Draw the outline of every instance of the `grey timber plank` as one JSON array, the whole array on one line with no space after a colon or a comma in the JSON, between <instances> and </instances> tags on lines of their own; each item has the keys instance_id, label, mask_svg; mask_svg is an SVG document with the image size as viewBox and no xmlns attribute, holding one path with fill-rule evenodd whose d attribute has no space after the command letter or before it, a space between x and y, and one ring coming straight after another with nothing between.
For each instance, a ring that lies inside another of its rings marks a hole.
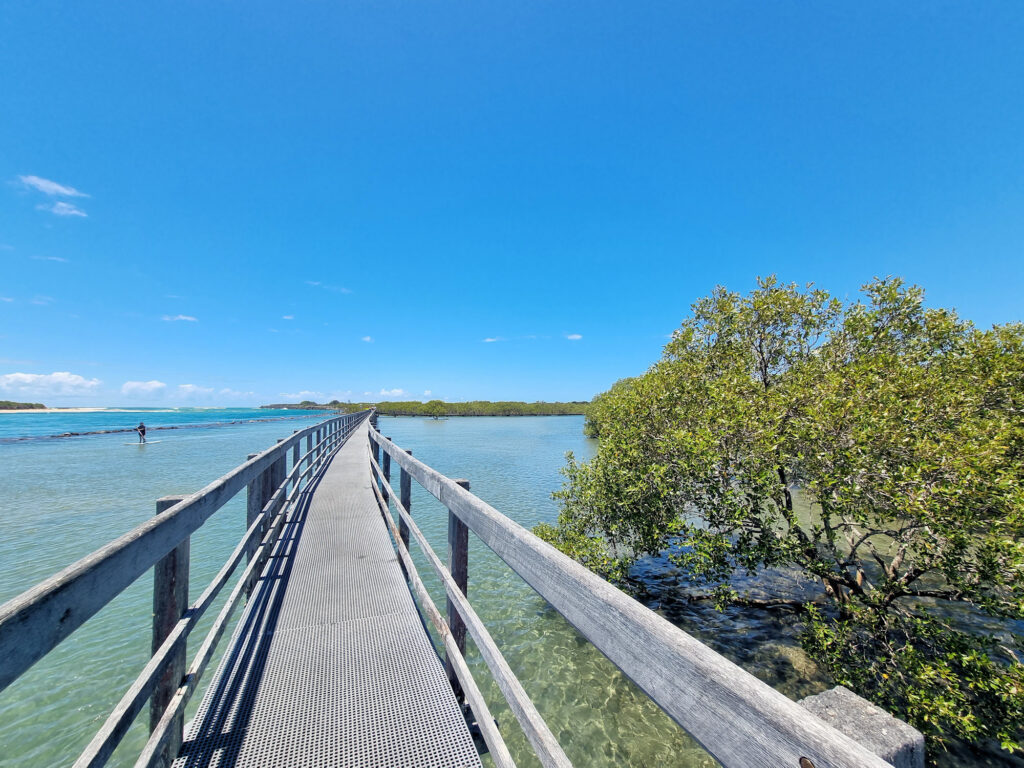
<instances>
[{"instance_id":1,"label":"grey timber plank","mask_svg":"<svg viewBox=\"0 0 1024 768\"><path fill-rule=\"evenodd\" d=\"M339 451L324 474L304 490L244 614L196 716L189 727L175 768L206 766L480 766L480 761L464 718L411 597L372 490L367 455L367 427L365 422Z\"/></svg>"}]
</instances>

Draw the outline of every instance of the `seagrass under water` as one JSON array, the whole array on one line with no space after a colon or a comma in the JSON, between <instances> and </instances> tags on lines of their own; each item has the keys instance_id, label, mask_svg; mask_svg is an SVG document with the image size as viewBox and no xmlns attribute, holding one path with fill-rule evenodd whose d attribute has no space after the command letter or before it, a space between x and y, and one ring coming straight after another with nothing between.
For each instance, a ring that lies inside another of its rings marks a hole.
<instances>
[{"instance_id":1,"label":"seagrass under water","mask_svg":"<svg viewBox=\"0 0 1024 768\"><path fill-rule=\"evenodd\" d=\"M370 486L365 425L339 451L324 474L300 500L249 603L215 677L188 732L175 768L210 766L368 766L480 766L480 761L465 721L408 590Z\"/></svg>"}]
</instances>

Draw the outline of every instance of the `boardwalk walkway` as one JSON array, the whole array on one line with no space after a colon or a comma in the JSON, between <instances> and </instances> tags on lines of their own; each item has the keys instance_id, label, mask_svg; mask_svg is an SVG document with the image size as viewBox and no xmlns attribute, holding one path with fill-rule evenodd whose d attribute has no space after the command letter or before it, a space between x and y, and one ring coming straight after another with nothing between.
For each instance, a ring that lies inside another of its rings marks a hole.
<instances>
[{"instance_id":1,"label":"boardwalk walkway","mask_svg":"<svg viewBox=\"0 0 1024 768\"><path fill-rule=\"evenodd\" d=\"M371 488L367 454L367 426L364 422L335 456L323 474L304 493L246 607L230 645L189 729L174 768L221 766L297 767L302 766L479 766L480 761L464 719L412 599Z\"/></svg>"}]
</instances>

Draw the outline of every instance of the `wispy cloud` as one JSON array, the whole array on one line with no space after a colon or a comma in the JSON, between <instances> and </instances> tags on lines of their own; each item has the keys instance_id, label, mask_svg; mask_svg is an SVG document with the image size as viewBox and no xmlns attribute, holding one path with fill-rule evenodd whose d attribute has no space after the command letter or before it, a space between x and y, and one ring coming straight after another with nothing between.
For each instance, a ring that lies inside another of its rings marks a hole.
<instances>
[{"instance_id":1,"label":"wispy cloud","mask_svg":"<svg viewBox=\"0 0 1024 768\"><path fill-rule=\"evenodd\" d=\"M222 388L218 393L219 395L235 399L248 399L256 396L254 391L239 391L229 388Z\"/></svg>"},{"instance_id":2,"label":"wispy cloud","mask_svg":"<svg viewBox=\"0 0 1024 768\"><path fill-rule=\"evenodd\" d=\"M360 337L362 341L368 343L373 343L374 339L370 336L368 334L367 336Z\"/></svg>"},{"instance_id":3,"label":"wispy cloud","mask_svg":"<svg viewBox=\"0 0 1024 768\"><path fill-rule=\"evenodd\" d=\"M499 342L505 340L501 337L487 337L482 340L483 343L492 343Z\"/></svg>"},{"instance_id":4,"label":"wispy cloud","mask_svg":"<svg viewBox=\"0 0 1024 768\"><path fill-rule=\"evenodd\" d=\"M32 256L31 258L34 260L47 261L51 261L61 263L67 263L70 261L67 259L62 257L52 256Z\"/></svg>"},{"instance_id":5,"label":"wispy cloud","mask_svg":"<svg viewBox=\"0 0 1024 768\"><path fill-rule=\"evenodd\" d=\"M385 399L392 399L405 398L410 396L410 393L401 388L395 388L391 389L383 388L377 393L378 397Z\"/></svg>"},{"instance_id":6,"label":"wispy cloud","mask_svg":"<svg viewBox=\"0 0 1024 768\"><path fill-rule=\"evenodd\" d=\"M577 341L583 338L581 334L575 333L570 334L566 334L565 338L572 341Z\"/></svg>"},{"instance_id":7,"label":"wispy cloud","mask_svg":"<svg viewBox=\"0 0 1024 768\"><path fill-rule=\"evenodd\" d=\"M15 250L13 246L12 245L0 243L0 251L11 251Z\"/></svg>"},{"instance_id":8,"label":"wispy cloud","mask_svg":"<svg viewBox=\"0 0 1024 768\"><path fill-rule=\"evenodd\" d=\"M322 281L318 281L306 280L305 283L310 286L314 287L318 287L330 292L342 294L351 294L352 290L347 287L329 284Z\"/></svg>"},{"instance_id":9,"label":"wispy cloud","mask_svg":"<svg viewBox=\"0 0 1024 768\"><path fill-rule=\"evenodd\" d=\"M33 175L23 175L18 178L25 186L51 196L76 197L88 197L90 196L72 187Z\"/></svg>"},{"instance_id":10,"label":"wispy cloud","mask_svg":"<svg viewBox=\"0 0 1024 768\"><path fill-rule=\"evenodd\" d=\"M52 297L41 295L37 295L29 302L32 304L42 306L47 306L53 303L56 300Z\"/></svg>"},{"instance_id":11,"label":"wispy cloud","mask_svg":"<svg viewBox=\"0 0 1024 768\"><path fill-rule=\"evenodd\" d=\"M25 396L80 396L94 393L102 383L98 378L87 379L79 375L64 371L47 374L32 374L19 372L0 375L0 392Z\"/></svg>"},{"instance_id":12,"label":"wispy cloud","mask_svg":"<svg viewBox=\"0 0 1024 768\"><path fill-rule=\"evenodd\" d=\"M423 397L428 397L432 395L432 391L430 390L425 390L423 394L425 396Z\"/></svg>"},{"instance_id":13,"label":"wispy cloud","mask_svg":"<svg viewBox=\"0 0 1024 768\"><path fill-rule=\"evenodd\" d=\"M213 393L214 389L210 387L204 387L191 384L180 384L177 388L178 395L187 396L185 397L207 395Z\"/></svg>"},{"instance_id":14,"label":"wispy cloud","mask_svg":"<svg viewBox=\"0 0 1024 768\"><path fill-rule=\"evenodd\" d=\"M294 316L292 315L285 315L281 317L284 320L294 320Z\"/></svg>"},{"instance_id":15,"label":"wispy cloud","mask_svg":"<svg viewBox=\"0 0 1024 768\"><path fill-rule=\"evenodd\" d=\"M198 322L197 317L180 314L175 316L167 315L163 315L161 320L168 322L186 321L187 322Z\"/></svg>"},{"instance_id":16,"label":"wispy cloud","mask_svg":"<svg viewBox=\"0 0 1024 768\"><path fill-rule=\"evenodd\" d=\"M309 400L319 402L323 399L327 399L325 393L318 391L301 390L301 391L292 393L282 392L279 395L289 400L294 400L298 401Z\"/></svg>"},{"instance_id":17,"label":"wispy cloud","mask_svg":"<svg viewBox=\"0 0 1024 768\"><path fill-rule=\"evenodd\" d=\"M37 210L44 210L63 217L72 216L83 217L87 217L86 213L75 205L61 201L56 202L51 205L45 204L36 205Z\"/></svg>"},{"instance_id":18,"label":"wispy cloud","mask_svg":"<svg viewBox=\"0 0 1024 768\"><path fill-rule=\"evenodd\" d=\"M14 301L13 297L8 297L0 296L0 302L4 302L9 303Z\"/></svg>"},{"instance_id":19,"label":"wispy cloud","mask_svg":"<svg viewBox=\"0 0 1024 768\"><path fill-rule=\"evenodd\" d=\"M121 388L121 393L125 395L152 395L165 390L167 385L163 382L156 380L148 381L126 381Z\"/></svg>"}]
</instances>

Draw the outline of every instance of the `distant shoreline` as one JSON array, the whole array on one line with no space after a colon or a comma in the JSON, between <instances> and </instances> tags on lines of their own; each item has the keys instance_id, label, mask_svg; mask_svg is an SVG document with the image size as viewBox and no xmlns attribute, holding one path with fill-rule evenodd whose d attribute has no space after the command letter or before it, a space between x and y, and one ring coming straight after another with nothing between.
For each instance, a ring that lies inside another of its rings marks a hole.
<instances>
[{"instance_id":1,"label":"distant shoreline","mask_svg":"<svg viewBox=\"0 0 1024 768\"><path fill-rule=\"evenodd\" d=\"M83 413L96 412L110 410L117 410L100 407L69 407L63 408L57 407L33 408L9 409L0 409L0 414L25 413Z\"/></svg>"}]
</instances>

